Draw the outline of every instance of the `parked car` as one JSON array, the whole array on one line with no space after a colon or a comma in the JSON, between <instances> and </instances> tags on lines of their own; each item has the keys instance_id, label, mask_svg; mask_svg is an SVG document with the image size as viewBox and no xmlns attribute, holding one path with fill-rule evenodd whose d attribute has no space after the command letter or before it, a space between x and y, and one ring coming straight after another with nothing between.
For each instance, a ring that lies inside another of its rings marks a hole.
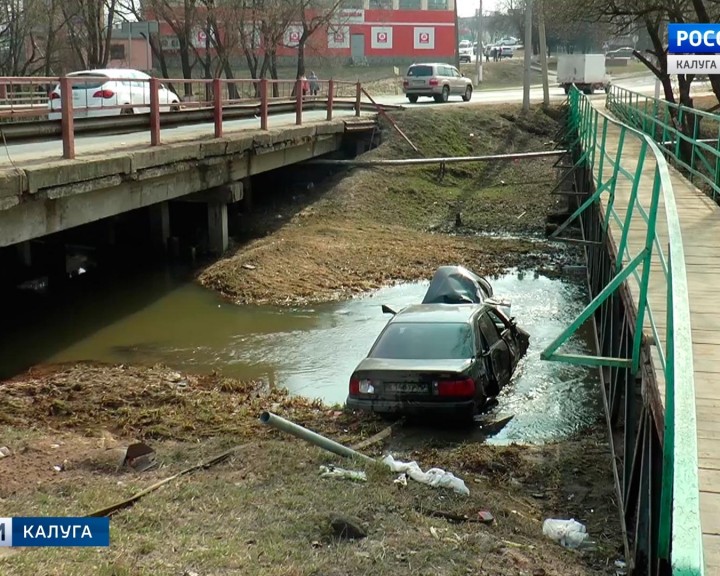
<instances>
[{"instance_id":1,"label":"parked car","mask_svg":"<svg viewBox=\"0 0 720 576\"><path fill-rule=\"evenodd\" d=\"M436 63L428 63L426 64L414 64L409 67L403 82L403 90L410 102L415 104L420 96L434 98L436 102L447 102L450 96L459 94L465 102L471 100L473 89L472 80L461 74L457 68L448 64Z\"/></svg>"},{"instance_id":2,"label":"parked car","mask_svg":"<svg viewBox=\"0 0 720 576\"><path fill-rule=\"evenodd\" d=\"M72 84L73 115L77 118L87 117L110 116L123 114L146 113L150 112L150 76L140 71L128 69L99 69L69 73L68 77L85 79ZM161 111L180 110L180 97L160 83L159 96ZM56 120L61 118L62 97L59 84L49 93L49 120Z\"/></svg>"},{"instance_id":3,"label":"parked car","mask_svg":"<svg viewBox=\"0 0 720 576\"><path fill-rule=\"evenodd\" d=\"M366 358L359 363L350 378L347 408L386 414L413 414L434 413L469 420L509 382L521 358L526 354L529 343L529 334L518 327L514 318L509 316L509 303L494 298L491 285L486 280L459 266L446 266L438 269L421 304L409 306L396 312L385 306L382 311L394 314L372 346Z\"/></svg>"}]
</instances>

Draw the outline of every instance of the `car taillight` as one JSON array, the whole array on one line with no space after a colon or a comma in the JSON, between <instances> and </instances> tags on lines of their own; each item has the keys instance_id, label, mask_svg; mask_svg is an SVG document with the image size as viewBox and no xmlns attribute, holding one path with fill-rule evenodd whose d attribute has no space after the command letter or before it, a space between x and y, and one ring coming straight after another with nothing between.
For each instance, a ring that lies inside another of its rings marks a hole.
<instances>
[{"instance_id":1,"label":"car taillight","mask_svg":"<svg viewBox=\"0 0 720 576\"><path fill-rule=\"evenodd\" d=\"M466 379L458 380L451 380L439 381L437 384L437 392L439 396L473 396L476 390L474 381L471 377Z\"/></svg>"},{"instance_id":2,"label":"car taillight","mask_svg":"<svg viewBox=\"0 0 720 576\"><path fill-rule=\"evenodd\" d=\"M95 98L109 99L114 97L114 92L106 89L107 90L101 90L94 93L93 96Z\"/></svg>"},{"instance_id":3,"label":"car taillight","mask_svg":"<svg viewBox=\"0 0 720 576\"><path fill-rule=\"evenodd\" d=\"M358 395L360 386L359 385L359 380L354 378L350 380L349 389L349 393L352 395Z\"/></svg>"},{"instance_id":4,"label":"car taillight","mask_svg":"<svg viewBox=\"0 0 720 576\"><path fill-rule=\"evenodd\" d=\"M50 95L50 100L55 100L60 99L60 94L56 92L52 92Z\"/></svg>"},{"instance_id":5,"label":"car taillight","mask_svg":"<svg viewBox=\"0 0 720 576\"><path fill-rule=\"evenodd\" d=\"M431 78L429 81L429 85L432 86L437 86L439 83L437 79L435 78Z\"/></svg>"}]
</instances>

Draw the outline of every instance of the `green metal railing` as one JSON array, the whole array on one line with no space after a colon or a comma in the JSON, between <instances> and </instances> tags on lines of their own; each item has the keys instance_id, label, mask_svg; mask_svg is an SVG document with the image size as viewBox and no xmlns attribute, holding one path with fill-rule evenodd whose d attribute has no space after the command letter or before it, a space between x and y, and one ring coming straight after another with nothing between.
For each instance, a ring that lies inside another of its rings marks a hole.
<instances>
[{"instance_id":1,"label":"green metal railing","mask_svg":"<svg viewBox=\"0 0 720 576\"><path fill-rule=\"evenodd\" d=\"M674 576L700 576L704 574L699 498L697 441L692 342L686 271L680 224L668 164L659 146L651 137L601 112L576 89L572 89L568 100L572 133L577 135L580 155L575 164L591 168L595 186L592 194L554 234L560 231L593 205L599 205L604 213L603 234L611 233L617 244L616 268L610 282L597 294L580 315L542 354L543 359L582 365L628 368L637 375L640 363L643 329L648 324L656 342L660 365L665 381L665 428L663 442L663 470L659 517L658 545L659 555L670 562ZM637 314L631 358L621 358L564 354L557 351L625 281L635 284ZM666 297L652 307L648 291L652 282L654 294L663 285ZM617 200L620 186L630 199L620 205ZM656 322L665 315L665 335L661 334ZM657 225L665 211L666 229Z\"/></svg>"},{"instance_id":2,"label":"green metal railing","mask_svg":"<svg viewBox=\"0 0 720 576\"><path fill-rule=\"evenodd\" d=\"M711 113L653 98L616 86L612 86L607 96L607 108L620 119L653 138L676 167L685 173L690 182L702 189L717 202L720 197L720 116ZM684 133L680 128L687 125Z\"/></svg>"}]
</instances>

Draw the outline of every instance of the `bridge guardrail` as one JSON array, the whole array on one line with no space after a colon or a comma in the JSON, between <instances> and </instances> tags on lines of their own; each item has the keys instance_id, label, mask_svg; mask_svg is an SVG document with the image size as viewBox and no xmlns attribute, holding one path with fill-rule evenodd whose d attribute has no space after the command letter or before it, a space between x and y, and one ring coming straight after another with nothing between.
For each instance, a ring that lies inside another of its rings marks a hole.
<instances>
[{"instance_id":1,"label":"bridge guardrail","mask_svg":"<svg viewBox=\"0 0 720 576\"><path fill-rule=\"evenodd\" d=\"M578 319L559 336L542 354L542 358L586 365L631 368L634 373L638 371L645 321L649 321L656 343L665 380L665 427L663 443L663 465L657 548L661 557L669 561L674 576L702 576L704 571L700 512L693 356L686 269L680 224L668 164L659 146L650 136L599 111L588 98L573 88L569 94L571 125L581 147L585 164L598 169L592 172L596 191L576 211L570 221L606 194L604 226L607 232L612 220L621 230L615 276L585 309ZM637 314L631 359L578 356L557 353L558 348L577 330L624 281L636 281L638 288ZM658 262L667 297L666 311L653 311L648 298L651 266L657 270ZM650 203L641 206L638 193L642 172L651 154L655 162ZM622 165L623 145L633 138L641 144L637 164L631 172ZM615 206L615 188L623 178L631 185L629 204L622 207L625 213L621 216ZM640 226L645 245L635 254L630 252L629 228ZM616 152L611 155L605 149L609 125L619 127L620 135ZM658 235L657 227L660 210L664 210L668 237L667 247ZM660 314L665 314L666 337L661 339L656 322Z\"/></svg>"},{"instance_id":2,"label":"bridge guardrail","mask_svg":"<svg viewBox=\"0 0 720 576\"><path fill-rule=\"evenodd\" d=\"M648 135L661 145L661 150L671 159L672 163L686 175L691 182L703 190L716 201L720 200L720 115L657 99L617 86L612 86L607 98L607 108L625 122ZM686 125L687 134L677 127Z\"/></svg>"},{"instance_id":3,"label":"bridge guardrail","mask_svg":"<svg viewBox=\"0 0 720 576\"><path fill-rule=\"evenodd\" d=\"M358 117L364 104L362 100L362 85L358 82L317 81L319 91L314 95L304 93L304 83L299 80L247 79L162 79L154 77L148 79L112 78L105 76L66 76L62 77L1 77L0 84L37 91L37 87L46 87L51 96L47 105L11 105L0 108L0 124L3 134L20 134L27 138L34 134L43 135L61 134L63 143L63 159L75 158L75 124L100 127L116 123L121 126L150 128L150 146L161 145L161 126L182 124L186 122L211 121L214 127L214 137L223 137L223 119L257 116L260 130L269 130L268 117L275 111L295 111L295 125L302 125L304 110L321 108L326 110L326 120L332 120L335 109L347 109L349 103ZM99 86L107 82L116 82L131 85L137 91L130 102L118 102L115 94L107 94L108 104L99 106L74 106L73 98L63 98L61 94L72 94L74 85ZM161 103L160 94L165 85L181 85L187 97L169 96ZM44 118L38 121L16 122L7 123L7 119L16 119L25 117ZM149 120L137 121L133 118L144 114ZM148 90L135 84L149 84ZM60 94L51 94L58 85ZM136 94L139 86L142 95ZM59 106L52 103L59 100Z\"/></svg>"}]
</instances>

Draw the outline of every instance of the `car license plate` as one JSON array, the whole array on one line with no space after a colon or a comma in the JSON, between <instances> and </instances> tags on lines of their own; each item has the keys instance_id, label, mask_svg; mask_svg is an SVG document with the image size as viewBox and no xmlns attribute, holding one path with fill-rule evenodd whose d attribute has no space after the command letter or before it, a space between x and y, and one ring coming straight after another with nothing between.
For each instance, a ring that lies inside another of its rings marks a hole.
<instances>
[{"instance_id":1,"label":"car license plate","mask_svg":"<svg viewBox=\"0 0 720 576\"><path fill-rule=\"evenodd\" d=\"M421 85L425 85L425 80L419 79L417 79L412 81L412 85L420 86Z\"/></svg>"},{"instance_id":2,"label":"car license plate","mask_svg":"<svg viewBox=\"0 0 720 576\"><path fill-rule=\"evenodd\" d=\"M386 383L385 388L386 392L396 393L417 394L425 394L429 391L427 385L422 384L418 383Z\"/></svg>"}]
</instances>

